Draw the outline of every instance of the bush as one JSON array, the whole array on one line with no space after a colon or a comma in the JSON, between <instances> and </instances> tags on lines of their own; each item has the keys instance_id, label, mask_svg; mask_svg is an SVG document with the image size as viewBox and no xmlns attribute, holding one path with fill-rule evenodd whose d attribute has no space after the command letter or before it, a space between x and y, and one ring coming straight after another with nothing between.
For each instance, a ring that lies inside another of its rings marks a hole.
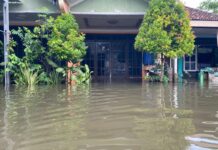
<instances>
[{"instance_id":1,"label":"bush","mask_svg":"<svg viewBox=\"0 0 218 150\"><path fill-rule=\"evenodd\" d=\"M3 83L4 73L4 65L3 60L4 62L3 53L3 44L0 40L0 83Z\"/></svg>"},{"instance_id":2,"label":"bush","mask_svg":"<svg viewBox=\"0 0 218 150\"><path fill-rule=\"evenodd\" d=\"M76 82L78 85L83 84L89 84L91 80L91 75L92 73L89 68L88 65L84 65L86 66L81 66L74 68L73 67L71 71L73 72L71 78L71 80L77 81Z\"/></svg>"},{"instance_id":3,"label":"bush","mask_svg":"<svg viewBox=\"0 0 218 150\"><path fill-rule=\"evenodd\" d=\"M20 68L19 76L16 77L15 83L18 85L25 85L30 86L30 87L35 85L39 83L40 79L39 81L40 77L39 79L39 73L36 71L31 70L30 68L25 66L26 67L20 67L19 70Z\"/></svg>"},{"instance_id":4,"label":"bush","mask_svg":"<svg viewBox=\"0 0 218 150\"><path fill-rule=\"evenodd\" d=\"M14 52L13 48L10 48L10 53L9 58L8 69L11 73L15 83L23 85L46 84L56 84L62 82L65 78L67 69L66 64L68 61L77 62L81 61L83 57L86 53L85 38L84 34L79 33L79 28L74 18L71 14L62 14L55 19L52 17L48 17L40 14L42 24L33 28L33 31L26 27L18 28L18 30L12 30L13 36L17 36L21 41L24 48L24 56L19 56ZM82 77L82 69L78 75L77 80L83 83L84 81ZM17 43L12 40L11 47L15 47Z\"/></svg>"}]
</instances>

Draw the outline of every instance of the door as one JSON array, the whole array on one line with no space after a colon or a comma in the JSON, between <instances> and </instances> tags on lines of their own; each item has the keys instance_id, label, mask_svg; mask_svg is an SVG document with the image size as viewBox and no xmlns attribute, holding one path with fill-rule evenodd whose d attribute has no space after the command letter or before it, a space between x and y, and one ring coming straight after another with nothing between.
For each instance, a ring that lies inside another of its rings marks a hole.
<instances>
[{"instance_id":1,"label":"door","mask_svg":"<svg viewBox=\"0 0 218 150\"><path fill-rule=\"evenodd\" d=\"M128 74L127 73L127 62L126 57L127 53L126 48L126 43L124 42L115 42L111 44L111 51L110 53L111 57L110 55L111 61L111 78L116 79L124 79L126 78Z\"/></svg>"},{"instance_id":2,"label":"door","mask_svg":"<svg viewBox=\"0 0 218 150\"><path fill-rule=\"evenodd\" d=\"M111 46L110 42L96 42L96 70L95 68L96 72L95 74L97 77L97 79L110 79L111 77L111 60L110 56Z\"/></svg>"},{"instance_id":3,"label":"door","mask_svg":"<svg viewBox=\"0 0 218 150\"><path fill-rule=\"evenodd\" d=\"M125 43L123 42L97 42L96 45L96 51L97 69L97 78L100 79L106 79L104 80L110 79L108 80L115 79L122 79L126 78L127 72L126 60Z\"/></svg>"},{"instance_id":4,"label":"door","mask_svg":"<svg viewBox=\"0 0 218 150\"><path fill-rule=\"evenodd\" d=\"M103 41L105 42L97 41L88 42L87 43L88 47L87 54L85 58L83 63L89 65L91 70L95 73L92 74L93 80L100 80L123 79L127 79L128 77L128 43L124 41Z\"/></svg>"}]
</instances>

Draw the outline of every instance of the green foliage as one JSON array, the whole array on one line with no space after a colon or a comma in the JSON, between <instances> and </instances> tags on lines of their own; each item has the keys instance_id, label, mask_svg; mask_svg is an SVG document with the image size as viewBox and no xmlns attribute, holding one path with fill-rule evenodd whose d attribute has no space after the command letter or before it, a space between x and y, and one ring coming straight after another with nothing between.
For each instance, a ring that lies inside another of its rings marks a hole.
<instances>
[{"instance_id":1,"label":"green foliage","mask_svg":"<svg viewBox=\"0 0 218 150\"><path fill-rule=\"evenodd\" d=\"M202 2L199 7L200 9L213 12L214 13L218 13L218 1L216 0L206 0Z\"/></svg>"},{"instance_id":2,"label":"green foliage","mask_svg":"<svg viewBox=\"0 0 218 150\"><path fill-rule=\"evenodd\" d=\"M16 84L19 85L25 85L30 86L30 87L35 85L38 84L40 77L38 76L40 76L38 72L36 71L31 70L30 68L25 66L26 67L20 67L19 77L18 75L15 81Z\"/></svg>"},{"instance_id":3,"label":"green foliage","mask_svg":"<svg viewBox=\"0 0 218 150\"><path fill-rule=\"evenodd\" d=\"M22 57L21 58L16 55L12 48L10 50L9 61L7 65L7 71L11 72L12 76L12 77L15 81L14 82L19 85L27 85L32 86L39 83L39 75L41 74L42 70L42 68L40 64L35 63L35 60L40 56L40 52L38 51L41 48L40 43L36 38L34 34L29 31L30 30L26 28L25 27L23 31L20 27L17 31L12 31L13 34L19 36L24 44L24 51L25 55Z\"/></svg>"},{"instance_id":4,"label":"green foliage","mask_svg":"<svg viewBox=\"0 0 218 150\"><path fill-rule=\"evenodd\" d=\"M169 82L169 78L165 75L164 75L162 80L163 80L164 83L168 83Z\"/></svg>"},{"instance_id":5,"label":"green foliage","mask_svg":"<svg viewBox=\"0 0 218 150\"><path fill-rule=\"evenodd\" d=\"M19 26L18 30L13 30L11 31L13 35L19 37L21 41L24 48L24 54L22 57L18 57L15 53L13 49L10 52L9 60L10 58L9 66L12 67L18 66L22 68L25 67L29 68L32 70L37 70L41 68L40 61L44 60L43 59L46 55L45 46L44 48L43 43L41 39L42 37L40 33L40 29L39 27L35 27L32 32L30 29L29 29L25 27L20 28ZM19 71L19 68L18 69Z\"/></svg>"},{"instance_id":6,"label":"green foliage","mask_svg":"<svg viewBox=\"0 0 218 150\"><path fill-rule=\"evenodd\" d=\"M3 83L4 73L4 65L3 60L4 62L3 51L3 44L0 40L0 83Z\"/></svg>"},{"instance_id":7,"label":"green foliage","mask_svg":"<svg viewBox=\"0 0 218 150\"><path fill-rule=\"evenodd\" d=\"M86 50L85 41L84 43L85 38L84 34L79 33L79 28L74 18L71 14L63 14L59 16L58 16L56 20L54 20L52 29L51 36L48 42L48 44L50 48L50 53L59 60L62 61L71 61L75 63L76 63L81 60L81 58L86 54Z\"/></svg>"},{"instance_id":8,"label":"green foliage","mask_svg":"<svg viewBox=\"0 0 218 150\"><path fill-rule=\"evenodd\" d=\"M7 71L8 71L12 74L12 78L13 78L15 83L18 85L23 85L32 86L44 81L45 78L41 78L41 76L43 73L43 72L40 65L38 64L28 63L27 58L24 56L23 58L19 58L16 54L11 52L10 56L9 54L9 59ZM42 80L39 79L44 79Z\"/></svg>"},{"instance_id":9,"label":"green foliage","mask_svg":"<svg viewBox=\"0 0 218 150\"><path fill-rule=\"evenodd\" d=\"M3 83L4 75L4 70L2 70L4 69L0 70L0 84Z\"/></svg>"},{"instance_id":10,"label":"green foliage","mask_svg":"<svg viewBox=\"0 0 218 150\"><path fill-rule=\"evenodd\" d=\"M46 58L47 63L51 66L53 67L54 71L52 73L56 72L56 73L60 75L61 73L63 77L65 77L66 75L66 73L67 67L63 67L59 66L56 62L55 63L52 59Z\"/></svg>"},{"instance_id":11,"label":"green foliage","mask_svg":"<svg viewBox=\"0 0 218 150\"><path fill-rule=\"evenodd\" d=\"M30 29L29 29L25 27L21 28L19 26L18 30L12 30L12 34L18 36L21 40L24 47L24 51L25 55L23 58L23 61L29 64L31 63L35 63L35 60L40 59L40 57L45 55L45 47L41 46L43 45L42 42L40 33L40 29L39 27L35 27L32 32Z\"/></svg>"},{"instance_id":12,"label":"green foliage","mask_svg":"<svg viewBox=\"0 0 218 150\"><path fill-rule=\"evenodd\" d=\"M156 75L152 76L149 76L148 78L150 82L160 82L161 78L160 80L160 76Z\"/></svg>"},{"instance_id":13,"label":"green foliage","mask_svg":"<svg viewBox=\"0 0 218 150\"><path fill-rule=\"evenodd\" d=\"M56 71L51 72L49 74L50 84L51 84L55 85L60 84L63 79L62 80L62 75Z\"/></svg>"},{"instance_id":14,"label":"green foliage","mask_svg":"<svg viewBox=\"0 0 218 150\"><path fill-rule=\"evenodd\" d=\"M161 81L161 76L159 75L155 75L151 76L148 76L144 77L144 80L146 80L150 82L159 82L168 83L169 82L169 78L165 75L163 75L163 79Z\"/></svg>"},{"instance_id":15,"label":"green foliage","mask_svg":"<svg viewBox=\"0 0 218 150\"><path fill-rule=\"evenodd\" d=\"M4 60L4 51L3 44L0 40L0 70L3 65L4 67L4 62L3 64Z\"/></svg>"},{"instance_id":16,"label":"green foliage","mask_svg":"<svg viewBox=\"0 0 218 150\"><path fill-rule=\"evenodd\" d=\"M39 21L41 25L35 27L31 30L26 27L18 28L18 30L12 30L12 34L20 39L24 48L24 55L19 56L15 53L13 49L17 44L12 40L11 44L10 49L9 61L7 71L10 71L14 80L16 84L26 85L41 84L56 84L60 83L64 80L66 75L67 67L65 67L67 61L71 61L76 62L80 61L86 52L86 48L84 40L85 36L79 33L79 28L74 18L71 14L62 14L55 19L52 17L48 17L45 15L39 15L40 19ZM77 78L79 82L79 77L82 80L83 72L85 75L86 71L85 69L84 71L80 70ZM83 83L85 81L80 81Z\"/></svg>"},{"instance_id":17,"label":"green foliage","mask_svg":"<svg viewBox=\"0 0 218 150\"><path fill-rule=\"evenodd\" d=\"M91 75L92 73L89 68L88 65L84 65L86 66L75 67L71 68L71 70L73 73L71 77L71 80L77 81L75 82L79 85L84 84L89 84L91 79Z\"/></svg>"},{"instance_id":18,"label":"green foliage","mask_svg":"<svg viewBox=\"0 0 218 150\"><path fill-rule=\"evenodd\" d=\"M3 44L1 40L0 43L0 63L3 59Z\"/></svg>"},{"instance_id":19,"label":"green foliage","mask_svg":"<svg viewBox=\"0 0 218 150\"><path fill-rule=\"evenodd\" d=\"M194 36L191 30L190 21L183 5L175 0L169 0L165 1L161 0L151 0L149 4L149 8L145 16L136 38L135 44L135 48L140 51L144 51L152 53L157 53L162 54L165 56L173 58L177 57L181 57L187 54L191 55L193 51L194 47Z\"/></svg>"}]
</instances>

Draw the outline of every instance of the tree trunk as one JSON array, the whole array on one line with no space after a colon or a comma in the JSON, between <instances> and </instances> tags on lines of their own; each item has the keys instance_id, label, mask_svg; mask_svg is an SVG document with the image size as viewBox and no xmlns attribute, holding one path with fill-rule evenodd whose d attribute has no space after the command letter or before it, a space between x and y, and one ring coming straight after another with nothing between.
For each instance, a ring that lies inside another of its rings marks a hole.
<instances>
[{"instance_id":1,"label":"tree trunk","mask_svg":"<svg viewBox=\"0 0 218 150\"><path fill-rule=\"evenodd\" d=\"M75 67L76 67L80 66L80 62L74 64L70 61L68 62L67 63L68 70L67 73L67 84L72 85L76 85L76 81L74 79L73 81L71 77L73 76L71 75L74 75L76 76L76 74L71 71L70 68Z\"/></svg>"}]
</instances>

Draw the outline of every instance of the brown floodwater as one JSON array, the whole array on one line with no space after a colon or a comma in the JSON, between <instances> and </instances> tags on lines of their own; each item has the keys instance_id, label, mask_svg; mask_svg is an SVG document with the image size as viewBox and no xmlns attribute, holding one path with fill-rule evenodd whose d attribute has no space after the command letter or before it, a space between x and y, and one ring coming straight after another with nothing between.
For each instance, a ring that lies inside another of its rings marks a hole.
<instances>
[{"instance_id":1,"label":"brown floodwater","mask_svg":"<svg viewBox=\"0 0 218 150\"><path fill-rule=\"evenodd\" d=\"M6 93L2 86L0 90L0 150L209 150L218 149L218 85L207 84L203 86L197 83L175 84L143 84L135 82L124 82L122 83L94 83L87 87L75 87L69 88L64 85L53 87L45 86L41 86L30 89L22 87L13 87Z\"/></svg>"}]
</instances>

